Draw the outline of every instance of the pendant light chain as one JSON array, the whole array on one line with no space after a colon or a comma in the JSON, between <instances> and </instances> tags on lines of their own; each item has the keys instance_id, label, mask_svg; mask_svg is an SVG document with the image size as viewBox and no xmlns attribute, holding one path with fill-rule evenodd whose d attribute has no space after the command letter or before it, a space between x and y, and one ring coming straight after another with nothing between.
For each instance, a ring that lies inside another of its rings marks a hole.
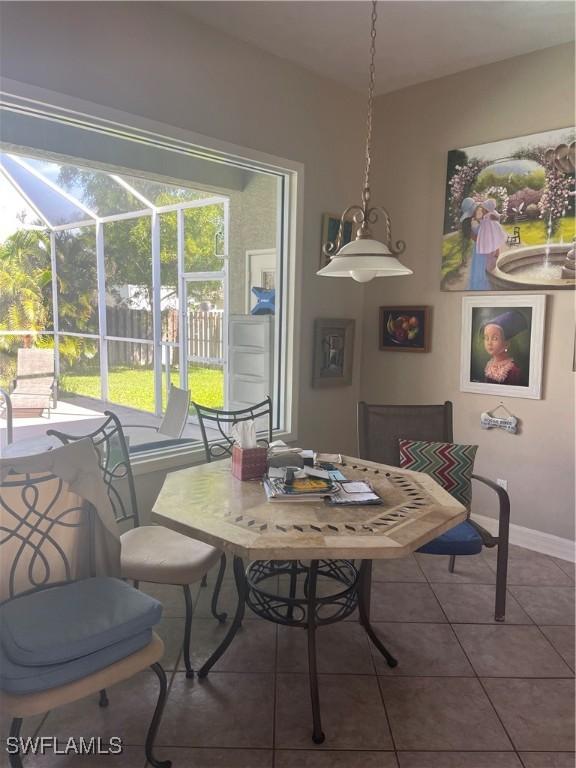
<instances>
[{"instance_id":1,"label":"pendant light chain","mask_svg":"<svg viewBox=\"0 0 576 768\"><path fill-rule=\"evenodd\" d=\"M370 63L369 74L368 107L366 144L365 171L364 188L362 196L364 200L367 191L369 193L369 179L371 160L372 126L374 93L375 87L375 62L376 40L376 29L377 13L376 8L377 2L374 0L372 2L371 29Z\"/></svg>"},{"instance_id":2,"label":"pendant light chain","mask_svg":"<svg viewBox=\"0 0 576 768\"><path fill-rule=\"evenodd\" d=\"M412 274L412 270L401 264L397 257L405 250L405 243L399 240L394 243L392 239L390 215L384 206L370 206L370 180L375 79L377 0L371 0L372 7L370 37L371 35L367 119L366 128L365 163L364 185L361 197L361 204L349 205L341 214L336 237L323 245L323 254L331 260L318 271L319 275L337 277L352 277L355 281L363 283L378 277ZM380 221L385 225L385 238L381 241L374 238L371 226ZM344 233L347 225L352 227L352 238L345 242Z\"/></svg>"}]
</instances>

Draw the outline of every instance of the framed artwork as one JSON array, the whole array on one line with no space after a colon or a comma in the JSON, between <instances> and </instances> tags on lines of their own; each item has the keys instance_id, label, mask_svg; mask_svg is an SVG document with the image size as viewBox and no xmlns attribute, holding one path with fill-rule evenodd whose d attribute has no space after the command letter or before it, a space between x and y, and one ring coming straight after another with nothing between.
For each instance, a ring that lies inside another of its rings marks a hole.
<instances>
[{"instance_id":1,"label":"framed artwork","mask_svg":"<svg viewBox=\"0 0 576 768\"><path fill-rule=\"evenodd\" d=\"M427 306L413 307L405 307L392 306L388 307L380 307L379 322L379 350L391 351L426 352L430 351L431 325L431 307Z\"/></svg>"},{"instance_id":2,"label":"framed artwork","mask_svg":"<svg viewBox=\"0 0 576 768\"><path fill-rule=\"evenodd\" d=\"M503 291L572 288L576 286L573 264L570 269L568 252L575 237L574 154L574 128L565 128L448 151L442 251L441 289L448 291ZM562 155L561 167L555 164L552 157Z\"/></svg>"},{"instance_id":3,"label":"framed artwork","mask_svg":"<svg viewBox=\"0 0 576 768\"><path fill-rule=\"evenodd\" d=\"M313 378L312 383L313 387L333 387L350 385L352 381L355 323L354 319L316 319L314 330Z\"/></svg>"},{"instance_id":4,"label":"framed artwork","mask_svg":"<svg viewBox=\"0 0 576 768\"><path fill-rule=\"evenodd\" d=\"M330 258L323 253L323 248L326 243L335 241L338 234L340 222L340 216L326 213L322 215L322 231L320 252L319 269L321 269L329 263ZM352 240L352 233L353 221L346 221L344 225L342 246L348 243Z\"/></svg>"},{"instance_id":5,"label":"framed artwork","mask_svg":"<svg viewBox=\"0 0 576 768\"><path fill-rule=\"evenodd\" d=\"M546 295L493 296L465 297L462 302L462 325L460 387L461 391L503 396L541 399L541 389Z\"/></svg>"}]
</instances>

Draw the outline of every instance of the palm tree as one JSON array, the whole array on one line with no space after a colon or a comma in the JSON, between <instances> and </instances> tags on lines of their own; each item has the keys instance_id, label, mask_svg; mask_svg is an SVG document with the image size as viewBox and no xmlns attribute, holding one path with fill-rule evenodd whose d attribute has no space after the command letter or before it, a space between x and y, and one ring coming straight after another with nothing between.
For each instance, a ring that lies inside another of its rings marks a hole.
<instances>
[{"instance_id":1,"label":"palm tree","mask_svg":"<svg viewBox=\"0 0 576 768\"><path fill-rule=\"evenodd\" d=\"M41 231L20 229L9 236L0 246L0 379L8 380L13 372L14 360L14 351L21 343L22 337L9 331L22 331L39 332L49 328L52 315L52 305L47 290L51 281L51 271L47 254L47 234ZM39 345L52 346L52 338L41 336Z\"/></svg>"}]
</instances>

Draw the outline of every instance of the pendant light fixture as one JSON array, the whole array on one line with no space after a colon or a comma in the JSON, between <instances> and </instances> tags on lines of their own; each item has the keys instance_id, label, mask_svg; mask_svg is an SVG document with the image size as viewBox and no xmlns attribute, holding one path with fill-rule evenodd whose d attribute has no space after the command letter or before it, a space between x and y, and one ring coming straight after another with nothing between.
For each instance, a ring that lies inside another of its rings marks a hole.
<instances>
[{"instance_id":1,"label":"pendant light fixture","mask_svg":"<svg viewBox=\"0 0 576 768\"><path fill-rule=\"evenodd\" d=\"M401 264L397 257L405 250L405 244L402 240L392 244L390 216L385 208L379 206L371 207L369 178L371 163L371 147L375 74L376 10L376 0L372 4L368 108L364 182L361 205L352 205L345 209L341 216L336 241L324 243L323 249L324 255L331 257L329 263L316 273L321 276L340 277L351 277L358 282L367 282L376 277L410 275L413 271ZM383 242L373 239L371 226L378 221L383 216L387 238ZM352 221L353 240L342 246L344 226L347 221Z\"/></svg>"}]
</instances>

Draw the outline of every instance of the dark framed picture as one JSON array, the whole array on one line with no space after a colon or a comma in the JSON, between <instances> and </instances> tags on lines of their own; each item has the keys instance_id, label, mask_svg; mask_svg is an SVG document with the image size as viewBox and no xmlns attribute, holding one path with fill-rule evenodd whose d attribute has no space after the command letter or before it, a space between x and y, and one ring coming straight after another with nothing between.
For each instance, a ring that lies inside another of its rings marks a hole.
<instances>
[{"instance_id":1,"label":"dark framed picture","mask_svg":"<svg viewBox=\"0 0 576 768\"><path fill-rule=\"evenodd\" d=\"M340 222L340 216L326 213L322 217L322 231L320 252L319 269L321 269L329 263L330 257L325 255L323 249L327 242L335 242L338 234ZM352 233L353 221L346 221L344 225L342 245L349 243L352 238Z\"/></svg>"},{"instance_id":2,"label":"dark framed picture","mask_svg":"<svg viewBox=\"0 0 576 768\"><path fill-rule=\"evenodd\" d=\"M389 351L429 352L431 335L431 306L425 306L415 307L397 306L380 307L379 326L379 350Z\"/></svg>"},{"instance_id":3,"label":"dark framed picture","mask_svg":"<svg viewBox=\"0 0 576 768\"><path fill-rule=\"evenodd\" d=\"M351 319L315 319L314 338L313 377L312 383L313 387L333 387L350 385L352 381L354 346L355 320Z\"/></svg>"},{"instance_id":4,"label":"dark framed picture","mask_svg":"<svg viewBox=\"0 0 576 768\"><path fill-rule=\"evenodd\" d=\"M460 385L461 391L502 396L540 399L541 395L545 309L546 295L491 296L465 297L462 303L462 331Z\"/></svg>"}]
</instances>

